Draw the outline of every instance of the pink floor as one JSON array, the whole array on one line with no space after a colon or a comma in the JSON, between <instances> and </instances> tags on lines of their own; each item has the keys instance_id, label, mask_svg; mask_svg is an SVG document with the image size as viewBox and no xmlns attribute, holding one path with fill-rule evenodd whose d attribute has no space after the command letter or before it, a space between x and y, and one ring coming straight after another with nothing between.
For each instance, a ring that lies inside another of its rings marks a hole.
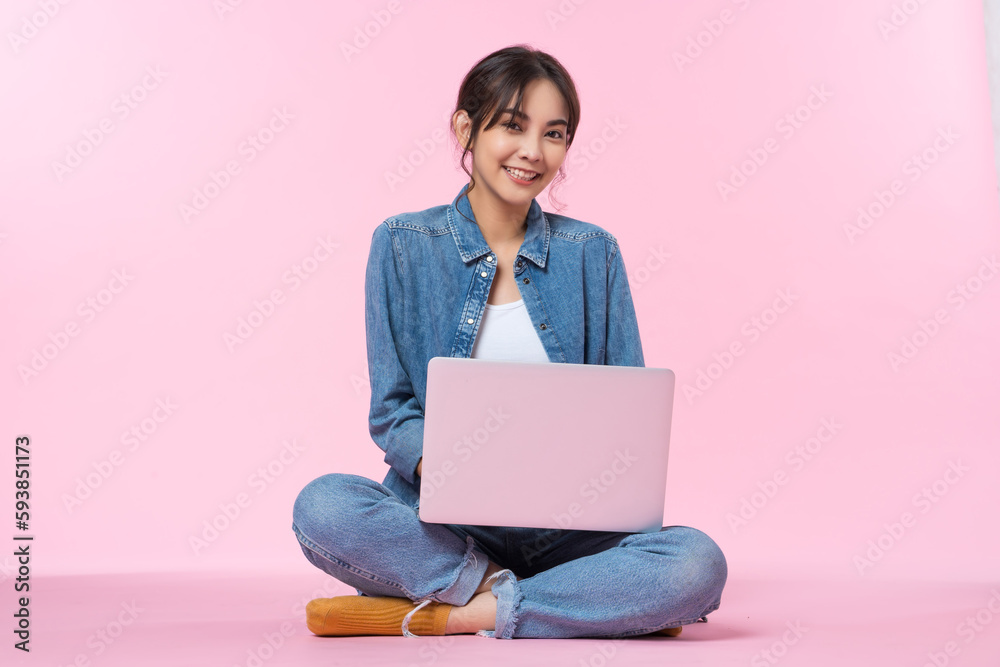
<instances>
[{"instance_id":1,"label":"pink floor","mask_svg":"<svg viewBox=\"0 0 1000 667\"><path fill-rule=\"evenodd\" d=\"M318 638L307 631L302 610L305 600L354 592L319 573L311 576L258 576L222 577L204 574L129 575L33 578L32 582L30 655L11 648L13 594L10 580L4 582L5 645L0 665L20 664L53 667L196 665L262 667L285 665L561 665L598 667L620 665L807 665L816 667L854 665L961 667L1000 666L1000 584L893 583L767 580L741 580L730 576L720 609L709 616L709 622L686 626L680 638L643 637L622 641L580 639L503 641L474 636L407 638Z\"/></svg>"}]
</instances>

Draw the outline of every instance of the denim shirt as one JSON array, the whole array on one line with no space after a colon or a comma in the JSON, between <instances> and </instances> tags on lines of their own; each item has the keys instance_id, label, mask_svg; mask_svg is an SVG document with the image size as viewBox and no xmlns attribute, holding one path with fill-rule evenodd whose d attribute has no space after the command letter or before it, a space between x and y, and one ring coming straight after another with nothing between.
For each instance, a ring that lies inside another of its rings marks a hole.
<instances>
[{"instance_id":1,"label":"denim shirt","mask_svg":"<svg viewBox=\"0 0 1000 667\"><path fill-rule=\"evenodd\" d=\"M392 216L374 229L365 277L365 315L371 398L368 430L390 468L382 484L412 507L418 508L420 481L415 469L422 456L424 412L428 363L433 356L470 357L497 268L497 257L486 242L475 220L464 186L451 204ZM551 362L644 367L639 330L623 258L615 237L597 225L542 211L535 199L528 210L525 236L512 267L528 315Z\"/></svg>"}]
</instances>

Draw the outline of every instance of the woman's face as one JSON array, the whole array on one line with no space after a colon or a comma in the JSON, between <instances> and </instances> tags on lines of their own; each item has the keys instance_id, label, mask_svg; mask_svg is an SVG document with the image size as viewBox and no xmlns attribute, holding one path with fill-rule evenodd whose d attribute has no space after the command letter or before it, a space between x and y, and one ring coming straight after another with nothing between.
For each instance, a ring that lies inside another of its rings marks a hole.
<instances>
[{"instance_id":1,"label":"woman's face","mask_svg":"<svg viewBox=\"0 0 1000 667\"><path fill-rule=\"evenodd\" d=\"M562 95L552 82L546 79L536 79L525 87L522 99L521 116L515 118L510 111L505 111L495 126L486 131L481 131L472 148L472 172L478 187L485 186L482 195L489 195L515 208L525 208L553 180L564 160L567 151L566 138L568 110ZM468 124L463 127L468 132Z\"/></svg>"}]
</instances>

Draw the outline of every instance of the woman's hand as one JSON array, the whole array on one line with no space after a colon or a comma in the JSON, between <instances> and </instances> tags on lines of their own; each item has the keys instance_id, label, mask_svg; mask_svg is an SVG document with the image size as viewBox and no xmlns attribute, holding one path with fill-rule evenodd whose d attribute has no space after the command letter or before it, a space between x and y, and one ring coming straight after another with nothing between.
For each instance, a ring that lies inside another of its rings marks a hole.
<instances>
[{"instance_id":1,"label":"woman's hand","mask_svg":"<svg viewBox=\"0 0 1000 667\"><path fill-rule=\"evenodd\" d=\"M422 457L418 462L416 469L417 475L422 477L421 470L422 472Z\"/></svg>"}]
</instances>

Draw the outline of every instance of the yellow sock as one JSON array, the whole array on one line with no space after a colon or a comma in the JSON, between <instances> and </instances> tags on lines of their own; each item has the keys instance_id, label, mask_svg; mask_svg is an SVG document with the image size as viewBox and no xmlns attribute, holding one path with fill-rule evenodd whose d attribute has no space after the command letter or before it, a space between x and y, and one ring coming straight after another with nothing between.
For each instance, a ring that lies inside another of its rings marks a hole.
<instances>
[{"instance_id":1,"label":"yellow sock","mask_svg":"<svg viewBox=\"0 0 1000 667\"><path fill-rule=\"evenodd\" d=\"M359 596L361 595L314 599L306 605L306 619L309 630L318 636L344 636L365 635L404 636L403 624L405 617L413 611L407 626L410 635L444 635L448 618L452 605L430 601L418 605L406 598Z\"/></svg>"}]
</instances>

